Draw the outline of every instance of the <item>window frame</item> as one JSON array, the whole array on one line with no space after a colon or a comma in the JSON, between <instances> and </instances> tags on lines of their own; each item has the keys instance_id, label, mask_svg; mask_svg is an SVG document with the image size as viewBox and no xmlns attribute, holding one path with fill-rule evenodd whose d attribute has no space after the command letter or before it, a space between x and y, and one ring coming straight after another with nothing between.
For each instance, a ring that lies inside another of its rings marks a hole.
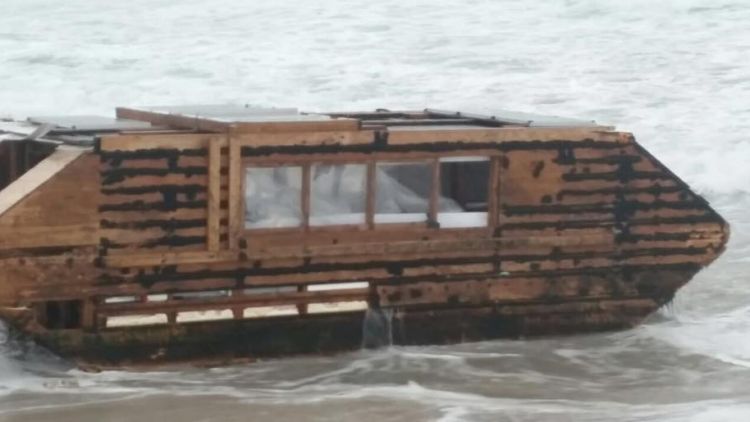
<instances>
[{"instance_id":1,"label":"window frame","mask_svg":"<svg viewBox=\"0 0 750 422\"><path fill-rule=\"evenodd\" d=\"M370 161L338 161L316 160L312 160L307 163L308 168L307 177L307 192L308 210L307 214L302 213L305 218L304 225L307 231L326 231L330 229L336 230L347 229L360 229L364 230L369 228L368 220L369 214L369 210L370 192L372 188L370 185ZM364 221L360 223L336 224L323 224L313 225L309 223L312 216L311 208L312 200L312 168L316 165L361 165L365 167L364 216ZM303 178L305 173L303 169ZM302 190L304 195L305 189Z\"/></svg>"},{"instance_id":2,"label":"window frame","mask_svg":"<svg viewBox=\"0 0 750 422\"><path fill-rule=\"evenodd\" d=\"M240 162L240 187L239 214L243 220L238 236L272 234L324 232L352 230L365 231L383 231L407 229L416 229L450 231L466 230L482 231L495 228L497 220L499 196L500 152L496 150L471 150L448 153L428 153L405 156L397 153L350 155L342 157L287 157L271 160L264 158L243 158ZM295 227L265 228L249 228L244 225L244 218L247 206L245 196L247 169L251 167L266 168L275 168L285 166L298 166L302 168L301 194L302 220L300 225ZM440 159L454 157L482 157L488 159L490 167L487 196L488 202L486 224L482 226L460 227L440 227L438 220L438 203L440 195ZM365 224L356 224L310 225L311 187L311 170L313 165L345 165L347 164L366 165L365 196ZM375 197L377 188L376 171L378 163L417 163L426 162L431 168L431 186L427 220L420 222L375 223Z\"/></svg>"},{"instance_id":3,"label":"window frame","mask_svg":"<svg viewBox=\"0 0 750 422\"><path fill-rule=\"evenodd\" d=\"M433 183L438 185L433 187L433 193L434 197L431 203L434 207L434 220L436 227L443 230L466 229L472 229L477 228L481 229L494 226L492 216L497 212L492 210L497 208L494 205L497 201L493 194L493 189L497 196L497 189L492 186L496 186L499 175L496 173L497 161L494 157L482 154L474 155L448 155L437 158L434 166ZM445 159L462 157L472 158L471 162L487 162L489 166L486 195L487 201L487 210L482 212L485 213L485 224L480 226L464 226L442 227L440 221L439 200L441 194L442 186L441 163L458 162L458 160L452 161Z\"/></svg>"}]
</instances>

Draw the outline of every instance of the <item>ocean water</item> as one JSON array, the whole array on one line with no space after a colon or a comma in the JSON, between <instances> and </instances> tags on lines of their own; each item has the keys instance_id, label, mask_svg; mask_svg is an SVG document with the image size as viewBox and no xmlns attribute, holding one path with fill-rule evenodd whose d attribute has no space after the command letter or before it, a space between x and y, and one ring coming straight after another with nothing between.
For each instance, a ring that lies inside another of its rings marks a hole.
<instances>
[{"instance_id":1,"label":"ocean water","mask_svg":"<svg viewBox=\"0 0 750 422\"><path fill-rule=\"evenodd\" d=\"M0 421L230 421L367 420L390 421L750 421L750 69L750 1L598 1L588 0L435 2L422 0L332 1L131 0L120 2L73 0L1 0L0 5L0 115L25 116L73 113L111 114L114 106L226 102L298 107L308 110L396 108L509 109L590 118L634 133L639 141L713 204L733 227L728 252L681 290L672 304L635 329L616 333L521 341L496 341L441 347L391 348L332 356L269 361L227 368L85 373L0 329Z\"/></svg>"}]
</instances>

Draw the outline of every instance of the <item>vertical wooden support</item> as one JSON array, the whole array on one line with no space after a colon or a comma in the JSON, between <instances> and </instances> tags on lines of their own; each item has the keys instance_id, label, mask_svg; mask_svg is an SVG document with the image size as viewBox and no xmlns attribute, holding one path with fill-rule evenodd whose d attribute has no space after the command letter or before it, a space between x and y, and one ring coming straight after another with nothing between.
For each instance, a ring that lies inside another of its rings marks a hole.
<instances>
[{"instance_id":1,"label":"vertical wooden support","mask_svg":"<svg viewBox=\"0 0 750 422\"><path fill-rule=\"evenodd\" d=\"M245 306L232 306L231 310L234 319L244 319L244 312ZM244 289L232 289L231 294L232 297L239 297L244 296Z\"/></svg>"},{"instance_id":2,"label":"vertical wooden support","mask_svg":"<svg viewBox=\"0 0 750 422\"><path fill-rule=\"evenodd\" d=\"M439 159L436 159L431 162L431 183L430 198L428 214L428 222L433 223L435 228L439 228L438 219L439 202L441 185L440 180L440 163Z\"/></svg>"},{"instance_id":3,"label":"vertical wooden support","mask_svg":"<svg viewBox=\"0 0 750 422\"><path fill-rule=\"evenodd\" d=\"M81 325L84 330L95 330L97 325L96 310L96 303L94 298L87 298L82 301L81 318Z\"/></svg>"},{"instance_id":4,"label":"vertical wooden support","mask_svg":"<svg viewBox=\"0 0 750 422\"><path fill-rule=\"evenodd\" d=\"M172 311L170 312L166 312L167 319L167 323L172 325L177 323L177 313L176 311ZM172 294L167 293L166 301L170 301L173 299Z\"/></svg>"},{"instance_id":5,"label":"vertical wooden support","mask_svg":"<svg viewBox=\"0 0 750 422\"><path fill-rule=\"evenodd\" d=\"M366 217L366 223L368 228L371 229L374 227L374 222L376 191L376 163L372 161L367 162L366 183L366 203L365 207Z\"/></svg>"},{"instance_id":6,"label":"vertical wooden support","mask_svg":"<svg viewBox=\"0 0 750 422\"><path fill-rule=\"evenodd\" d=\"M219 250L220 246L221 196L221 146L219 142L215 142L209 141L208 185L207 234L207 246L208 250L214 252Z\"/></svg>"},{"instance_id":7,"label":"vertical wooden support","mask_svg":"<svg viewBox=\"0 0 750 422\"><path fill-rule=\"evenodd\" d=\"M229 231L228 235L229 243L229 249L238 249L239 245L239 239L241 235L243 224L242 187L241 147L237 139L230 134L228 139L229 149Z\"/></svg>"},{"instance_id":8,"label":"vertical wooden support","mask_svg":"<svg viewBox=\"0 0 750 422\"><path fill-rule=\"evenodd\" d=\"M306 232L308 231L310 226L309 222L310 214L310 205L311 197L310 199L311 183L311 166L308 164L304 164L302 168L301 202L302 210L302 226Z\"/></svg>"},{"instance_id":9,"label":"vertical wooden support","mask_svg":"<svg viewBox=\"0 0 750 422\"><path fill-rule=\"evenodd\" d=\"M501 157L493 157L490 162L490 174L488 198L488 226L493 229L499 225L500 201L501 191Z\"/></svg>"},{"instance_id":10,"label":"vertical wooden support","mask_svg":"<svg viewBox=\"0 0 750 422\"><path fill-rule=\"evenodd\" d=\"M308 312L308 303L300 303L296 305L299 315L306 315ZM297 287L297 291L301 293L306 292L307 290L307 286L305 285L301 285Z\"/></svg>"}]
</instances>

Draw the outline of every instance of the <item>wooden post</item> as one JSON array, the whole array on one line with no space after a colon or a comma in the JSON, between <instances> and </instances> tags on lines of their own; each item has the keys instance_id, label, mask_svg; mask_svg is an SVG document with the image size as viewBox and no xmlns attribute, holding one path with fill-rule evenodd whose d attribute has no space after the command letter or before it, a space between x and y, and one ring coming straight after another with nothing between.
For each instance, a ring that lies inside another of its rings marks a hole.
<instances>
[{"instance_id":1,"label":"wooden post","mask_svg":"<svg viewBox=\"0 0 750 422\"><path fill-rule=\"evenodd\" d=\"M228 235L229 241L229 249L239 249L239 239L243 226L243 215L242 217L243 206L241 200L243 196L242 187L241 147L239 141L230 134L228 142L229 144L229 231Z\"/></svg>"},{"instance_id":2,"label":"wooden post","mask_svg":"<svg viewBox=\"0 0 750 422\"><path fill-rule=\"evenodd\" d=\"M366 188L366 222L368 229L374 229L374 220L376 196L376 165L375 161L370 161L367 163Z\"/></svg>"},{"instance_id":3,"label":"wooden post","mask_svg":"<svg viewBox=\"0 0 750 422\"><path fill-rule=\"evenodd\" d=\"M438 158L431 161L431 186L429 207L428 214L428 220L430 224L434 224L435 228L439 228L438 221L438 216L440 192L441 183L440 182L440 162Z\"/></svg>"},{"instance_id":4,"label":"wooden post","mask_svg":"<svg viewBox=\"0 0 750 422\"><path fill-rule=\"evenodd\" d=\"M488 226L491 228L495 228L499 223L499 204L501 192L500 191L500 166L500 159L497 157L492 157L490 164L490 174L488 198Z\"/></svg>"},{"instance_id":5,"label":"wooden post","mask_svg":"<svg viewBox=\"0 0 750 422\"><path fill-rule=\"evenodd\" d=\"M87 298L82 301L81 318L81 325L84 330L94 330L97 328L96 307L96 298Z\"/></svg>"},{"instance_id":6,"label":"wooden post","mask_svg":"<svg viewBox=\"0 0 750 422\"><path fill-rule=\"evenodd\" d=\"M303 315L307 314L308 310L308 303L304 302L306 303L299 303L296 305L298 313L301 315ZM305 285L300 285L296 288L299 293L303 293L307 291L307 286Z\"/></svg>"},{"instance_id":7,"label":"wooden post","mask_svg":"<svg viewBox=\"0 0 750 422\"><path fill-rule=\"evenodd\" d=\"M213 142L209 141L208 186L207 233L207 247L210 252L218 251L220 247L220 225L221 209L220 205L221 201L221 145L217 142Z\"/></svg>"},{"instance_id":8,"label":"wooden post","mask_svg":"<svg viewBox=\"0 0 750 422\"><path fill-rule=\"evenodd\" d=\"M244 312L245 306L233 306L231 309L234 319L244 319ZM232 289L231 294L232 297L240 297L244 296L244 289L238 288L236 289Z\"/></svg>"},{"instance_id":9,"label":"wooden post","mask_svg":"<svg viewBox=\"0 0 750 422\"><path fill-rule=\"evenodd\" d=\"M311 183L311 169L309 164L302 165L302 177L301 196L302 218L302 226L305 231L309 231L310 205L311 197L310 199Z\"/></svg>"}]
</instances>

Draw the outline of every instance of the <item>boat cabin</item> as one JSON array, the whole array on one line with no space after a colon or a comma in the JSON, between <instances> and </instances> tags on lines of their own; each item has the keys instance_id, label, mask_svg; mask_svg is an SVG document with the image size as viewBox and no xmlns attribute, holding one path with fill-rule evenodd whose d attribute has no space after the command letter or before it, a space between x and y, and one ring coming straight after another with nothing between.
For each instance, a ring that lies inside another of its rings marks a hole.
<instances>
[{"instance_id":1,"label":"boat cabin","mask_svg":"<svg viewBox=\"0 0 750 422\"><path fill-rule=\"evenodd\" d=\"M243 106L117 108L115 119L91 116L30 118L27 122L0 122L0 317L62 355L107 366L131 363L268 357L355 349L364 344L432 344L527 335L593 331L630 327L671 299L675 291L720 253L728 237L728 225L706 203L627 134L593 122L506 112L477 114L440 110L306 113L293 109L266 109Z\"/></svg>"}]
</instances>

